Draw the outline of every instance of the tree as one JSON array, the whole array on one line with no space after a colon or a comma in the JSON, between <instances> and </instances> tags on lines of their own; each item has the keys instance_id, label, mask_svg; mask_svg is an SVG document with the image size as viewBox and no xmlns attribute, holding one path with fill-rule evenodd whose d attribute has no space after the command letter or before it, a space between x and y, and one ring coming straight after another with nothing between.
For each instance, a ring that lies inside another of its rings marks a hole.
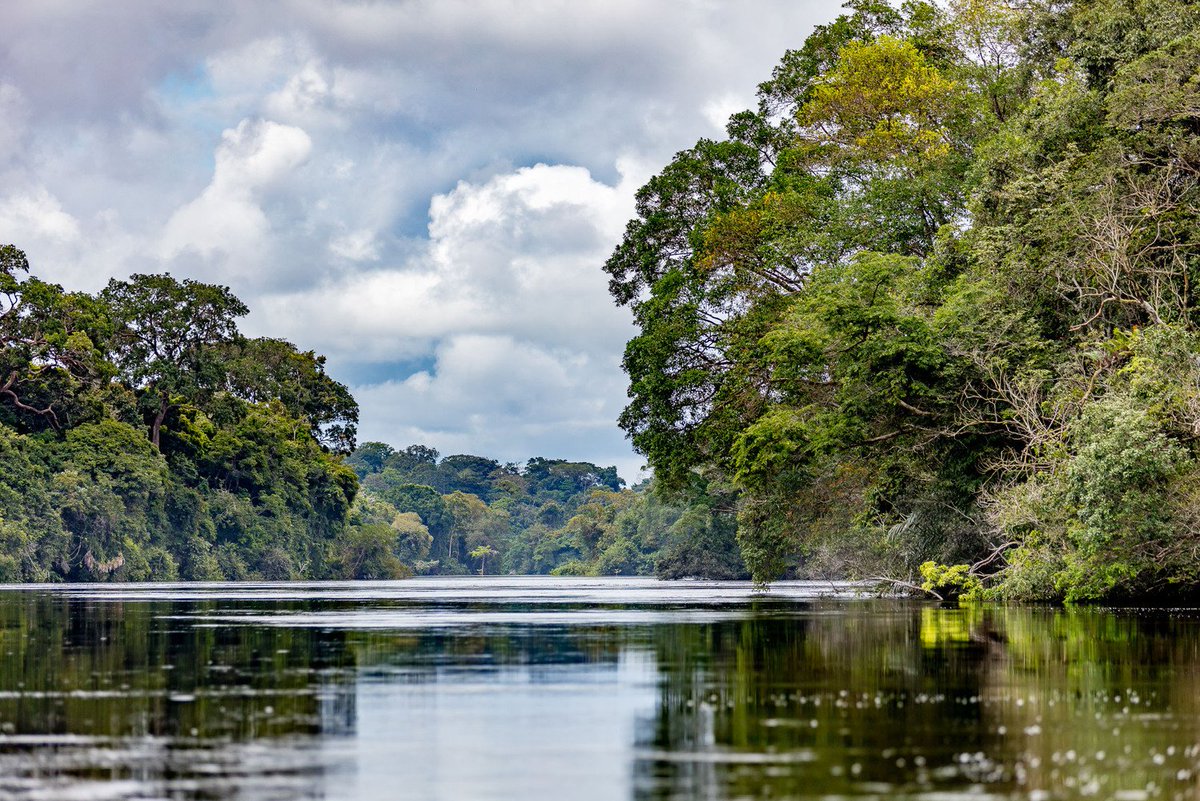
<instances>
[{"instance_id":1,"label":"tree","mask_svg":"<svg viewBox=\"0 0 1200 801\"><path fill-rule=\"evenodd\" d=\"M111 377L113 370L96 345L110 334L104 311L96 301L83 293L67 293L60 286L43 282L35 277L20 278L30 270L25 254L11 245L0 246L0 400L13 410L13 423L30 431L45 426L59 430L69 425L69 416L85 414L86 401L82 396Z\"/></svg>"},{"instance_id":2,"label":"tree","mask_svg":"<svg viewBox=\"0 0 1200 801\"><path fill-rule=\"evenodd\" d=\"M379 580L411 577L412 571L403 564L394 553L395 534L390 527L382 524L369 524L364 526L351 528L341 538L338 545L341 577L346 579Z\"/></svg>"},{"instance_id":3,"label":"tree","mask_svg":"<svg viewBox=\"0 0 1200 801\"><path fill-rule=\"evenodd\" d=\"M422 522L420 516L412 512L402 512L395 515L391 523L391 527L396 533L396 543L395 550L398 556L407 563L413 564L426 558L429 554L433 539L427 528Z\"/></svg>"},{"instance_id":4,"label":"tree","mask_svg":"<svg viewBox=\"0 0 1200 801\"><path fill-rule=\"evenodd\" d=\"M884 35L870 42L850 42L839 53L836 66L820 77L809 100L800 112L800 120L813 128L818 142L833 144L857 157L885 163L903 159L937 159L964 144L956 139L954 117L963 113L965 97L959 87L940 73L911 42Z\"/></svg>"},{"instance_id":5,"label":"tree","mask_svg":"<svg viewBox=\"0 0 1200 801\"><path fill-rule=\"evenodd\" d=\"M0 247L0 460L5 466L0 484L0 576L11 579L124 580L327 577L359 483L333 450L349 449L357 408L345 388L325 375L323 358L276 340L241 341L233 320L247 310L227 289L163 276L139 276L111 283L98 297L69 291L31 276L25 255L13 246ZM406 548L421 553L422 530L403 531Z\"/></svg>"},{"instance_id":6,"label":"tree","mask_svg":"<svg viewBox=\"0 0 1200 801\"><path fill-rule=\"evenodd\" d=\"M435 489L426 485L400 483L395 485L368 484L367 487L374 487L379 496L403 513L410 512L418 515L422 524L426 526L433 539L434 556L440 556L443 550L450 553L449 534L453 521L445 500Z\"/></svg>"},{"instance_id":7,"label":"tree","mask_svg":"<svg viewBox=\"0 0 1200 801\"><path fill-rule=\"evenodd\" d=\"M501 542L508 530L506 514L498 509L492 509L480 498L472 494L456 491L443 497L450 524L447 532L446 555L449 560L455 558L456 550L460 553L482 546L490 546ZM459 548L454 547L457 540Z\"/></svg>"},{"instance_id":8,"label":"tree","mask_svg":"<svg viewBox=\"0 0 1200 801\"><path fill-rule=\"evenodd\" d=\"M248 308L225 287L188 280L179 281L168 274L154 275L135 274L127 281L112 279L100 297L109 306L118 325L115 341L114 357L123 379L139 390L146 401L150 440L156 448L160 447L160 432L169 410L179 402L194 402L222 385L227 376L227 365L222 357L229 345L240 339L235 320L248 313Z\"/></svg>"},{"instance_id":9,"label":"tree","mask_svg":"<svg viewBox=\"0 0 1200 801\"><path fill-rule=\"evenodd\" d=\"M311 351L301 352L292 344L282 340L266 338L248 339L235 338L225 346L226 387L235 395L252 402L279 401L292 416L306 423L312 436L326 448L336 453L348 454L354 450L358 416L358 405L346 387L328 376L325 371L326 358Z\"/></svg>"},{"instance_id":10,"label":"tree","mask_svg":"<svg viewBox=\"0 0 1200 801\"><path fill-rule=\"evenodd\" d=\"M615 467L601 468L588 462L571 462L564 460L535 457L528 460L522 473L530 483L530 492L552 494L560 502L566 501L569 497L585 494L593 488L606 487L615 490L620 489L625 483L618 475Z\"/></svg>"},{"instance_id":11,"label":"tree","mask_svg":"<svg viewBox=\"0 0 1200 801\"><path fill-rule=\"evenodd\" d=\"M955 28L943 10L918 1L898 9L861 1L844 17L814 33L801 50L790 52L759 92L759 108L733 116L726 143L703 142L680 154L639 192L636 217L605 267L615 301L630 305L640 332L625 348L631 401L619 420L639 450L647 456L661 487L683 503L725 518L725 525L689 527L694 532L728 531L736 511L738 544L756 580L768 581L798 567L830 520L872 528L926 519L938 522L898 528L923 533L903 547L935 551L946 532L943 517L925 513L948 505L967 520L974 514L970 488L960 498L944 490L950 473L974 489L977 477L965 431L945 402L960 395L964 372L934 331L932 311L962 265L954 250L954 225L966 211L968 167L981 134L978 69L971 80L958 80L968 61L955 47ZM729 488L717 503L705 496L710 487Z\"/></svg>"},{"instance_id":12,"label":"tree","mask_svg":"<svg viewBox=\"0 0 1200 801\"><path fill-rule=\"evenodd\" d=\"M450 491L460 491L483 497L487 496L493 476L500 468L499 463L494 460L476 456L459 454L445 457L439 465L440 471L447 475L447 486Z\"/></svg>"},{"instance_id":13,"label":"tree","mask_svg":"<svg viewBox=\"0 0 1200 801\"><path fill-rule=\"evenodd\" d=\"M488 558L496 555L497 551L489 545L482 545L472 549L469 553L470 558L475 559L479 561L479 572L482 576L486 571L486 562Z\"/></svg>"},{"instance_id":14,"label":"tree","mask_svg":"<svg viewBox=\"0 0 1200 801\"><path fill-rule=\"evenodd\" d=\"M391 446L381 442L367 442L359 445L347 460L347 464L353 467L361 478L365 478L369 474L381 472L385 464L395 451Z\"/></svg>"}]
</instances>

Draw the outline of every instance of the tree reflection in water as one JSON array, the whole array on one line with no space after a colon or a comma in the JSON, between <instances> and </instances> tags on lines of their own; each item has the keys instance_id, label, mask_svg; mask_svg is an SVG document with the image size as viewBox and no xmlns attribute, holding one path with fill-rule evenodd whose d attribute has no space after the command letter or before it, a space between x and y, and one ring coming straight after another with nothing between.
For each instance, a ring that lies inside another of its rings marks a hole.
<instances>
[{"instance_id":1,"label":"tree reflection in water","mask_svg":"<svg viewBox=\"0 0 1200 801\"><path fill-rule=\"evenodd\" d=\"M618 582L608 603L532 601L516 592L462 603L401 592L378 596L249 597L221 592L124 600L119 592L99 597L68 591L28 590L0 593L0 797L54 797L57 791L117 798L354 798L551 797L596 798L939 797L966 792L994 797L1196 798L1200 759L1200 623L1188 610L945 609L923 604L833 600L793 601L748 596L742 602L654 604L641 595L626 603Z\"/></svg>"}]
</instances>

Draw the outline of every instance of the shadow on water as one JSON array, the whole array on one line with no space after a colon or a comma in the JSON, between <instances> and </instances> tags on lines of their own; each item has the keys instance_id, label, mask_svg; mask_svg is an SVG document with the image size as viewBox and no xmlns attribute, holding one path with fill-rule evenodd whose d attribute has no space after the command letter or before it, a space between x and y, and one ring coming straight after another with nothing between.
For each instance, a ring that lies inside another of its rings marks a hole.
<instances>
[{"instance_id":1,"label":"shadow on water","mask_svg":"<svg viewBox=\"0 0 1200 801\"><path fill-rule=\"evenodd\" d=\"M474 592L480 582L418 584L279 592L221 588L135 592L38 589L0 592L0 798L350 799L355 798L801 798L806 797L1200 799L1200 620L1194 610L947 609L920 604L774 595L763 598L729 586L652 593L653 585L618 582L581 585L565 580Z\"/></svg>"}]
</instances>

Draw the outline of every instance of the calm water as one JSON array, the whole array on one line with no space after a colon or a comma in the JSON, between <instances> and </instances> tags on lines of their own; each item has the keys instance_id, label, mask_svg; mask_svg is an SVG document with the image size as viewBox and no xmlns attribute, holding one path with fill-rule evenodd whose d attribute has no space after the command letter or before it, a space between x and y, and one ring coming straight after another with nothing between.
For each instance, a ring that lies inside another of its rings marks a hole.
<instances>
[{"instance_id":1,"label":"calm water","mask_svg":"<svg viewBox=\"0 0 1200 801\"><path fill-rule=\"evenodd\" d=\"M27 588L0 591L0 799L356 799L1015 798L1200 799L1200 612L1193 610L942 609L931 605L826 597L828 585L785 584L760 597L741 584L523 578L419 580L398 583Z\"/></svg>"}]
</instances>

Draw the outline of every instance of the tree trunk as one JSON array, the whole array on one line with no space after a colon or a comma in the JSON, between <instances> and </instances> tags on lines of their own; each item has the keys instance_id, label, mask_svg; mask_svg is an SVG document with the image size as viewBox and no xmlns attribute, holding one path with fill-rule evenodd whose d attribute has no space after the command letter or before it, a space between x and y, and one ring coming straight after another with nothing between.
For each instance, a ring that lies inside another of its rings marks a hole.
<instances>
[{"instance_id":1,"label":"tree trunk","mask_svg":"<svg viewBox=\"0 0 1200 801\"><path fill-rule=\"evenodd\" d=\"M165 419L169 406L169 395L165 393L160 395L160 405L151 426L150 438L152 443L157 450L161 451L160 442L160 435L161 427Z\"/></svg>"}]
</instances>

